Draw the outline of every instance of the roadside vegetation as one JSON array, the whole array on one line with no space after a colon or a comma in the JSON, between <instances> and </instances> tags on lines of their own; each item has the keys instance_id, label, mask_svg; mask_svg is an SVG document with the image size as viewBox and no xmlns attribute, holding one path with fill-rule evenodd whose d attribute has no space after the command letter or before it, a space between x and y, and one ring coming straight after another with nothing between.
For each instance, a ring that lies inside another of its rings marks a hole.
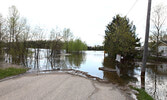
<instances>
[{"instance_id":1,"label":"roadside vegetation","mask_svg":"<svg viewBox=\"0 0 167 100\"><path fill-rule=\"evenodd\" d=\"M130 86L130 88L134 89L134 90L138 91L138 94L135 95L137 95L137 99L140 100L155 100L143 89L141 89Z\"/></svg>"},{"instance_id":2,"label":"roadside vegetation","mask_svg":"<svg viewBox=\"0 0 167 100\"><path fill-rule=\"evenodd\" d=\"M11 76L20 74L24 73L29 69L21 68L15 68L11 67L11 68L0 69L0 79L1 79Z\"/></svg>"}]
</instances>

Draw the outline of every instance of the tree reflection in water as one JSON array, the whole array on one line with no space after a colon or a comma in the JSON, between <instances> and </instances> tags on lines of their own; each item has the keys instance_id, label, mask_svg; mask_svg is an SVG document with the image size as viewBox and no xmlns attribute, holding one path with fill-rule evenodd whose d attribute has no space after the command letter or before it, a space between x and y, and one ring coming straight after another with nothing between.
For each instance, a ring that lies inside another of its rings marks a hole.
<instances>
[{"instance_id":1,"label":"tree reflection in water","mask_svg":"<svg viewBox=\"0 0 167 100\"><path fill-rule=\"evenodd\" d=\"M61 54L57 54L53 56L49 56L47 59L47 61L51 64L49 64L51 67L51 69L75 69L80 68L81 64L85 62L85 58L86 54L85 53L82 53L78 54L73 54L67 55Z\"/></svg>"},{"instance_id":2,"label":"tree reflection in water","mask_svg":"<svg viewBox=\"0 0 167 100\"><path fill-rule=\"evenodd\" d=\"M66 63L71 66L73 67L71 68L77 69L75 68L80 68L81 64L85 62L86 59L85 58L86 54L85 53L81 53L79 54L73 54L69 56L67 56L65 61L69 61Z\"/></svg>"},{"instance_id":3,"label":"tree reflection in water","mask_svg":"<svg viewBox=\"0 0 167 100\"><path fill-rule=\"evenodd\" d=\"M167 64L163 63L165 64L155 64L147 65L145 80L145 90L152 96L157 100L167 100L167 88L166 90L167 86Z\"/></svg>"},{"instance_id":4,"label":"tree reflection in water","mask_svg":"<svg viewBox=\"0 0 167 100\"><path fill-rule=\"evenodd\" d=\"M28 66L27 58L31 55L28 50L25 50L24 54L22 53L12 53L5 51L4 52L1 56L4 57L2 58L6 60L3 60L7 63L18 64L19 65L23 65L24 67ZM16 52L20 52L22 51L18 51Z\"/></svg>"},{"instance_id":5,"label":"tree reflection in water","mask_svg":"<svg viewBox=\"0 0 167 100\"><path fill-rule=\"evenodd\" d=\"M31 53L27 54L29 55L24 55L24 59L22 56L23 59L21 59L18 57L16 57L10 54L6 53L5 60L6 62L11 63L25 65L23 66L29 67L33 70L39 71L42 70L49 70L47 69L51 70L59 68L62 69L75 69L80 68L81 64L83 64L85 62L86 58L85 59L86 54L85 53L75 54L66 55L64 54L58 54L50 55L50 50L48 49L30 49ZM45 65L45 69L44 67Z\"/></svg>"},{"instance_id":6,"label":"tree reflection in water","mask_svg":"<svg viewBox=\"0 0 167 100\"><path fill-rule=\"evenodd\" d=\"M139 65L141 65L137 63L139 62L135 62L119 64L115 63L114 60L111 59L106 57L103 62L103 66L109 68L116 69L117 66L117 72L108 72L104 71L104 79L106 79L114 83L121 85L125 85L129 83L130 82L137 83L135 84L139 86L137 87L140 87L144 89L153 97L157 100L167 100L167 64L165 63L158 64L154 63L149 63L146 68L145 76L141 77L140 72L141 70Z\"/></svg>"},{"instance_id":7,"label":"tree reflection in water","mask_svg":"<svg viewBox=\"0 0 167 100\"><path fill-rule=\"evenodd\" d=\"M11 54L4 53L5 60L6 62L11 63L18 63L26 66L32 69L33 70L53 70L58 68L63 69L76 69L87 72L91 75L106 79L114 83L121 85L125 85L129 83L130 82L134 82L138 87L142 87L153 97L157 100L167 100L167 64L165 63L156 64L154 63L150 63L146 68L146 72L145 77L141 77L140 74L140 66L139 66L141 62L128 62L120 64L115 63L112 59L107 57L103 58L104 56L103 52L99 51L93 52L95 51L87 51L86 53L78 54L73 54L69 55L63 54L57 54L53 56L50 57L49 48L48 50L44 49L37 50L35 54L35 53L34 49L29 49L30 53L21 59L15 56L14 58ZM98 68L103 66L108 68L117 69L117 72L109 72L98 70ZM40 56L36 57L34 56L38 55Z\"/></svg>"},{"instance_id":8,"label":"tree reflection in water","mask_svg":"<svg viewBox=\"0 0 167 100\"><path fill-rule=\"evenodd\" d=\"M116 83L120 85L125 85L131 81L137 81L137 78L135 77L134 76L135 73L134 72L135 65L136 64L127 62L121 63L116 63L113 59L106 57L105 57L103 62L103 66L107 68L117 69L117 71L115 72L108 72L104 71L104 79L106 79L112 82L112 83Z\"/></svg>"},{"instance_id":9,"label":"tree reflection in water","mask_svg":"<svg viewBox=\"0 0 167 100\"><path fill-rule=\"evenodd\" d=\"M145 74L143 75L141 75L141 88L144 89L145 89Z\"/></svg>"}]
</instances>

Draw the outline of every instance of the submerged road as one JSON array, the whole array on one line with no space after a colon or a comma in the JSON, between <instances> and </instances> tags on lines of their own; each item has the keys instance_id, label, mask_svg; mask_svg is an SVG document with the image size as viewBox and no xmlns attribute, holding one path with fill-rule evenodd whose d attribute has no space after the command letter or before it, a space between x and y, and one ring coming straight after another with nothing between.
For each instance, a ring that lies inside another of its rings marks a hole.
<instances>
[{"instance_id":1,"label":"submerged road","mask_svg":"<svg viewBox=\"0 0 167 100\"><path fill-rule=\"evenodd\" d=\"M96 82L86 78L81 77L63 73L64 74L55 73L57 74L51 74L31 75L24 75L20 77L7 80L0 82L0 100L128 100L117 88L110 84L104 84Z\"/></svg>"}]
</instances>

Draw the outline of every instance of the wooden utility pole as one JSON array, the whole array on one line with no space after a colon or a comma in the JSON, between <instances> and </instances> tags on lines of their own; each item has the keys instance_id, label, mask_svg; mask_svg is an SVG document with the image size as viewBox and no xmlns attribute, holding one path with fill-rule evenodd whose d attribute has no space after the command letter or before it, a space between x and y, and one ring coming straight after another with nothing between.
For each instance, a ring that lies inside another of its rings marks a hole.
<instances>
[{"instance_id":1,"label":"wooden utility pole","mask_svg":"<svg viewBox=\"0 0 167 100\"><path fill-rule=\"evenodd\" d=\"M151 4L152 0L148 0L148 7L147 14L146 27L145 39L144 48L143 56L142 63L141 72L141 76L145 76L145 69L147 60L148 52L148 42L149 36L150 22L151 8Z\"/></svg>"}]
</instances>

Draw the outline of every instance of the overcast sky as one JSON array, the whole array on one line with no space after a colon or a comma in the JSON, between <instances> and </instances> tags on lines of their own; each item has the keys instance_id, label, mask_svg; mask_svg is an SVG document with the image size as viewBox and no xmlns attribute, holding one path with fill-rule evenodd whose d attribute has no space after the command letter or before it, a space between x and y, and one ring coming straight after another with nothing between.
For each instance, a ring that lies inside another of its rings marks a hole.
<instances>
[{"instance_id":1,"label":"overcast sky","mask_svg":"<svg viewBox=\"0 0 167 100\"><path fill-rule=\"evenodd\" d=\"M147 10L148 0L0 0L0 12L5 18L8 14L8 9L11 5L15 5L19 11L21 16L27 18L30 25L33 26L39 25L43 27L49 31L52 28L56 28L56 26L60 27L61 29L66 28L70 28L74 35L75 36L80 38L84 41L89 45L93 46L94 45L102 45L104 38L105 33L105 29L108 23L112 21L113 16L117 15L115 14L119 14L122 16L126 16L136 25L138 37L142 38L141 41L142 43L144 40L145 30L146 16ZM152 0L152 9L155 5L160 4L167 5L167 0ZM135 1L137 3L134 5Z\"/></svg>"}]
</instances>

